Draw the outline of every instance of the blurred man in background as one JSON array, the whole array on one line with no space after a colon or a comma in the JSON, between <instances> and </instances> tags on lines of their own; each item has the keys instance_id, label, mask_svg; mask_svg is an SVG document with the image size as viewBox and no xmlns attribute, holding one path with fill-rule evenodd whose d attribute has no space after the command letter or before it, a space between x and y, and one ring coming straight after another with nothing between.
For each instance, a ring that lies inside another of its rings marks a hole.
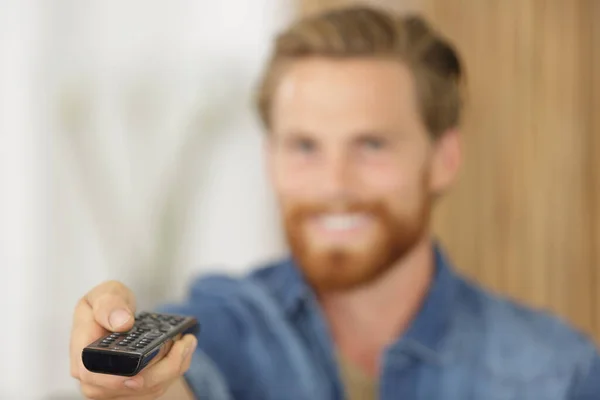
<instances>
[{"instance_id":1,"label":"blurred man in background","mask_svg":"<svg viewBox=\"0 0 600 400\"><path fill-rule=\"evenodd\" d=\"M135 308L134 294L118 282L107 282L91 290L76 306L71 345L72 373L89 399L149 399L160 398L216 400L373 399L490 399L575 400L600 398L600 358L592 342L559 319L493 295L458 274L429 230L434 203L455 183L461 164L460 127L463 69L453 45L418 17L396 17L374 9L353 6L301 19L278 37L260 88L258 108L266 129L264 150L291 251L289 259L259 268L241 279L218 275L197 279L185 303L163 307L161 311L195 316L203 326L197 338L188 334L174 344L166 355L133 378L91 374L81 363L82 348L109 331L126 331L132 327Z\"/></svg>"}]
</instances>

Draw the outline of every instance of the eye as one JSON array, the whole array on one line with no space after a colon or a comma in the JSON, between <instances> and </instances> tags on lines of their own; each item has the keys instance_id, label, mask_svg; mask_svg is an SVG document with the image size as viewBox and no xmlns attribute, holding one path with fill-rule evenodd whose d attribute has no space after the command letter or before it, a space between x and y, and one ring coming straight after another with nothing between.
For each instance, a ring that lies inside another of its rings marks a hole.
<instances>
[{"instance_id":1,"label":"eye","mask_svg":"<svg viewBox=\"0 0 600 400\"><path fill-rule=\"evenodd\" d=\"M306 138L296 138L290 141L290 148L295 151L302 153L310 153L315 151L317 146L313 140Z\"/></svg>"},{"instance_id":2,"label":"eye","mask_svg":"<svg viewBox=\"0 0 600 400\"><path fill-rule=\"evenodd\" d=\"M361 138L359 142L361 147L371 151L374 150L381 150L385 148L388 144L386 140L384 138L380 137L372 136L367 136L369 137L365 137Z\"/></svg>"}]
</instances>

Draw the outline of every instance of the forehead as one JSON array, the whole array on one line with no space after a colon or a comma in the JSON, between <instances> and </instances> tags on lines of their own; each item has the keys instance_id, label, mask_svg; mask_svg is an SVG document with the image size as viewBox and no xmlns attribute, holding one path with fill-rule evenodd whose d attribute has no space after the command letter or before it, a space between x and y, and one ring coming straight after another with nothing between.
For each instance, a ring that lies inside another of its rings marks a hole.
<instances>
[{"instance_id":1,"label":"forehead","mask_svg":"<svg viewBox=\"0 0 600 400\"><path fill-rule=\"evenodd\" d=\"M392 129L396 126L418 123L418 111L414 83L410 70L398 61L379 59L343 59L314 58L294 62L285 69L273 96L272 109L272 126L275 131L291 129L341 131L352 129L373 129L379 126Z\"/></svg>"}]
</instances>

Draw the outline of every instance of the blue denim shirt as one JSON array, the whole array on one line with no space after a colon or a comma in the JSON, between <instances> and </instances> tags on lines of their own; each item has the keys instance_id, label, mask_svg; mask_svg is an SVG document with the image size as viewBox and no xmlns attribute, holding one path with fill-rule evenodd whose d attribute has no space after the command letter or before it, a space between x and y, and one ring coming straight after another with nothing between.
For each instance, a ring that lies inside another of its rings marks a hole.
<instances>
[{"instance_id":1,"label":"blue denim shirt","mask_svg":"<svg viewBox=\"0 0 600 400\"><path fill-rule=\"evenodd\" d=\"M385 350L379 382L379 399L446 400L585 400L600 399L600 357L593 342L557 318L541 311L528 308L486 291L457 273L439 247L435 244L436 275L430 291L420 311L407 331ZM344 392L335 361L333 344L325 321L313 294L291 258L255 269L240 279L218 274L202 277L193 282L188 298L181 304L164 305L160 311L192 315L198 318L202 327L192 365L184 377L199 400L344 400Z\"/></svg>"}]
</instances>

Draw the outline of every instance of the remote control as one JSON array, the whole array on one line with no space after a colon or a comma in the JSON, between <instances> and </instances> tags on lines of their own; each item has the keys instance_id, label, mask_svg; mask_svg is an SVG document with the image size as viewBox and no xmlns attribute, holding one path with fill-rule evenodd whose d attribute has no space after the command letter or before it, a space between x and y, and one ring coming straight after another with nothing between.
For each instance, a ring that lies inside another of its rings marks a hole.
<instances>
[{"instance_id":1,"label":"remote control","mask_svg":"<svg viewBox=\"0 0 600 400\"><path fill-rule=\"evenodd\" d=\"M98 373L125 376L134 376L144 369L153 358L179 334L184 335L188 333L199 334L199 324L195 318L187 316L159 313L140 312L135 318L134 328L126 332L115 332L102 337L85 347L82 352L82 360L85 367L91 372Z\"/></svg>"}]
</instances>

